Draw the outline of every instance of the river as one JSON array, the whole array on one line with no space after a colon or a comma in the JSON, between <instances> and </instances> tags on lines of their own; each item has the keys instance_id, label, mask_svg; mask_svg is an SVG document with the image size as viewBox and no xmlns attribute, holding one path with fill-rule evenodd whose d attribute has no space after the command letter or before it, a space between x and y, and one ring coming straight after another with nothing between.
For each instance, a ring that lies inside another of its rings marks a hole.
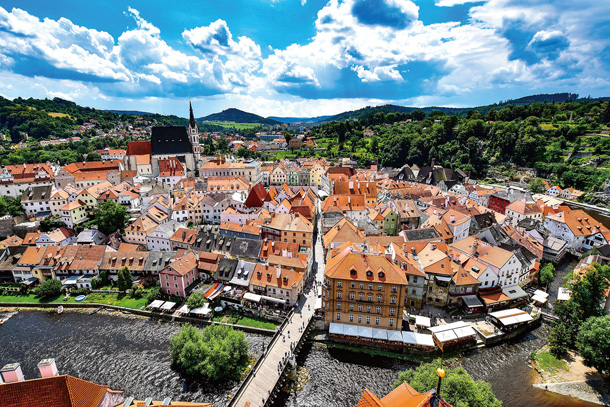
<instances>
[{"instance_id":1,"label":"river","mask_svg":"<svg viewBox=\"0 0 610 407\"><path fill-rule=\"evenodd\" d=\"M234 394L238 386L237 382L216 384L203 382L189 383L185 391L185 380L170 368L168 349L170 336L178 332L180 328L177 324L156 322L146 319L128 319L111 315L99 314L93 315L69 312L59 315L33 311L22 311L9 319L0 329L0 335L3 345L0 349L0 364L20 362L26 378L39 377L36 365L43 358L54 357L61 374L69 374L122 390L141 399L152 397L158 400L170 395L174 400L211 402L216 407L228 405L227 394ZM389 392L400 371L414 366L402 360L368 356L337 349L330 349L320 343L306 344L297 361L309 371L312 379L301 392L278 399L274 407L310 406L355 407L365 387L381 397ZM544 344L550 327L543 325L515 342L468 353L462 359L463 365L474 378L490 382L495 394L503 401L505 407L526 406L530 407L561 406L592 407L596 405L535 389L531 385L535 372L527 366L530 353ZM251 352L260 353L271 338L246 333Z\"/></svg>"}]
</instances>

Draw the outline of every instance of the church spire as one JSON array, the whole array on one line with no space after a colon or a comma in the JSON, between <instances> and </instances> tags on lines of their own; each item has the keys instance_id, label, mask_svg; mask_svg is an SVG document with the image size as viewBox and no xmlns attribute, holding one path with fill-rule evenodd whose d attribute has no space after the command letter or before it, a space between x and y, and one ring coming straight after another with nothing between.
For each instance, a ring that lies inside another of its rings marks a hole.
<instances>
[{"instance_id":1,"label":"church spire","mask_svg":"<svg viewBox=\"0 0 610 407\"><path fill-rule=\"evenodd\" d=\"M196 127L196 122L195 120L192 106L190 96L189 97L189 106L190 114L189 123L189 127L193 129Z\"/></svg>"}]
</instances>

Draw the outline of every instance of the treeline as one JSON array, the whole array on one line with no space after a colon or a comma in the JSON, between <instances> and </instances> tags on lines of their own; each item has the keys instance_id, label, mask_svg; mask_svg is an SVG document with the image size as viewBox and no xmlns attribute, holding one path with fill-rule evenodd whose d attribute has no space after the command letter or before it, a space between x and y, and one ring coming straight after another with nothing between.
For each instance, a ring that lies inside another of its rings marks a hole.
<instances>
[{"instance_id":1,"label":"treeline","mask_svg":"<svg viewBox=\"0 0 610 407\"><path fill-rule=\"evenodd\" d=\"M429 165L432 159L439 165L469 172L479 178L484 178L490 166L513 165L536 168L558 177L558 181L574 187L593 188L603 182L604 171L586 167L578 167L574 160L565 161L565 152L587 147L610 157L610 140L603 137L591 137L581 144L581 137L610 121L609 102L592 101L572 102L563 103L533 103L529 105L507 106L499 110L491 109L485 115L475 110L470 111L464 116L451 115L438 111L426 115L424 111L376 113L360 120L337 122L331 122L313 130L313 137L330 139L324 155L331 158L351 156L357 158L361 166L376 162L382 166L400 167L405 164ZM371 138L365 138L364 129L373 130L374 134Z\"/></svg>"}]
</instances>

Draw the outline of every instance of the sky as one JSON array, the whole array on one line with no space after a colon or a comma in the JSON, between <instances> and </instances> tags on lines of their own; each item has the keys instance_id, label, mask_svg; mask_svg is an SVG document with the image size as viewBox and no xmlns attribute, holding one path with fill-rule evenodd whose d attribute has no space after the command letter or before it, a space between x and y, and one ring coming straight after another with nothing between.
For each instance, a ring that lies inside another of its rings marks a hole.
<instances>
[{"instance_id":1,"label":"sky","mask_svg":"<svg viewBox=\"0 0 610 407\"><path fill-rule=\"evenodd\" d=\"M0 95L6 97L63 98L98 109L135 110L187 116L189 95L197 117L234 107L264 116L306 117L337 114L344 111L389 103L410 106L477 106L538 93L569 92L591 97L610 96L610 1L600 0L329 0L116 0L94 1L2 0L0 4Z\"/></svg>"}]
</instances>

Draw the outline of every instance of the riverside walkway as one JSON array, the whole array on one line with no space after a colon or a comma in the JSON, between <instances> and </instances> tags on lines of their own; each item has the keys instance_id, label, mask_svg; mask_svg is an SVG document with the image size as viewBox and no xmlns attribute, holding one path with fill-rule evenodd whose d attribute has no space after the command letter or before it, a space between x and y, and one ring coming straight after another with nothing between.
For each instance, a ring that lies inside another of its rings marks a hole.
<instances>
[{"instance_id":1,"label":"riverside walkway","mask_svg":"<svg viewBox=\"0 0 610 407\"><path fill-rule=\"evenodd\" d=\"M248 377L230 404L231 407L262 407L266 405L277 383L281 378L285 368L285 355L291 355L293 350L300 342L314 314L314 310L317 297L317 289L313 287L305 293L299 304L298 310L288 316L289 320L283 324L279 333L274 338L261 358L261 361L254 366L254 371ZM324 253L320 234L318 232L314 252L314 257L317 264L314 279L321 284L324 274Z\"/></svg>"}]
</instances>

